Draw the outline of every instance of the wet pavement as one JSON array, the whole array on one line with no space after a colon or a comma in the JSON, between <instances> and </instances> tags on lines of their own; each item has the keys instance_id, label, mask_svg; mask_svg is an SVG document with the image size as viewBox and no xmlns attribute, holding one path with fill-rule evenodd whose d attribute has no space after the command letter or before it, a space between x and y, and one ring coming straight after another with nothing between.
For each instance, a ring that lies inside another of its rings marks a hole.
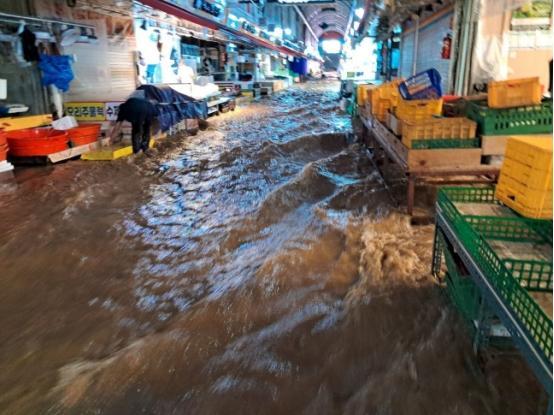
<instances>
[{"instance_id":1,"label":"wet pavement","mask_svg":"<svg viewBox=\"0 0 554 415\"><path fill-rule=\"evenodd\" d=\"M431 226L412 227L394 201L401 200L406 187L400 179L384 184L363 146L351 142L351 121L338 110L336 82L300 86L209 121L211 127L194 137L168 139L150 157L140 156L108 163L74 161L52 167L21 169L14 183L0 185L0 369L0 412L8 414L186 414L535 414L540 390L520 359L502 356L478 367L467 330L429 274L433 230Z\"/></svg>"}]
</instances>

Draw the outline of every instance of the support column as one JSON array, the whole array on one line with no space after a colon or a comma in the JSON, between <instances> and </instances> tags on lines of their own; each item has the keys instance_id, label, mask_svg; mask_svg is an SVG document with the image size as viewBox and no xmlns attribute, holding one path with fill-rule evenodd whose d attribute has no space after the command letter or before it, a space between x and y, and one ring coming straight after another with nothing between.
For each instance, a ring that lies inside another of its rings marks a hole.
<instances>
[{"instance_id":1,"label":"support column","mask_svg":"<svg viewBox=\"0 0 554 415\"><path fill-rule=\"evenodd\" d=\"M414 204L415 192L415 185L416 179L414 175L408 174L408 178L407 199L407 212L409 216L413 215Z\"/></svg>"}]
</instances>

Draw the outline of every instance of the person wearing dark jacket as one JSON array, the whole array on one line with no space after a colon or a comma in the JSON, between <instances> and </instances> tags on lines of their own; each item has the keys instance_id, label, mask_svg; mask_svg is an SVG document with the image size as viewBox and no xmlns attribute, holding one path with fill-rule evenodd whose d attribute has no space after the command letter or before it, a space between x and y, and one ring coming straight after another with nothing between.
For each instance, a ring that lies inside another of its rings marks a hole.
<instances>
[{"instance_id":1,"label":"person wearing dark jacket","mask_svg":"<svg viewBox=\"0 0 554 415\"><path fill-rule=\"evenodd\" d=\"M127 101L120 105L116 124L110 135L112 140L119 135L122 122L125 121L132 123L132 139L133 153L137 153L140 151L146 152L149 147L149 143L152 131L152 125L156 115L156 108L150 101L137 95L132 95Z\"/></svg>"}]
</instances>

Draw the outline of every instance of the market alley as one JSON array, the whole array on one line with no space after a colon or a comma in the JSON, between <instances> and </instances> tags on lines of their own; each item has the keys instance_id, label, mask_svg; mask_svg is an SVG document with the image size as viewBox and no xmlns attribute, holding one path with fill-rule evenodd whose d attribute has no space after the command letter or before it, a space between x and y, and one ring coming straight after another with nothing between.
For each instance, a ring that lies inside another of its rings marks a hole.
<instances>
[{"instance_id":1,"label":"market alley","mask_svg":"<svg viewBox=\"0 0 554 415\"><path fill-rule=\"evenodd\" d=\"M516 358L488 363L484 374L473 355L470 338L458 315L429 275L433 226L413 227L394 201L402 201L406 183L390 177L386 185L368 155L368 150L353 139L350 117L338 109L338 82L305 83L219 117L195 137L172 137L151 154L97 164L78 161L47 167L19 169L15 181L0 186L0 331L0 413L205 414L481 414L532 413L540 392L524 363Z\"/></svg>"}]
</instances>

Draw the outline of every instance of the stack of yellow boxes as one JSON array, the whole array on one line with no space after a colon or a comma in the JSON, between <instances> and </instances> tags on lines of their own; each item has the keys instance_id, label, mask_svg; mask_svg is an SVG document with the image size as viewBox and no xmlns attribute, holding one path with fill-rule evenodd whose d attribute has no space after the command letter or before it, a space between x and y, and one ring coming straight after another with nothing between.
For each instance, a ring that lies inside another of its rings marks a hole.
<instances>
[{"instance_id":1,"label":"stack of yellow boxes","mask_svg":"<svg viewBox=\"0 0 554 415\"><path fill-rule=\"evenodd\" d=\"M552 219L552 139L548 137L542 138L512 138L508 139L505 157L496 191L496 197L517 212L526 217L538 219Z\"/></svg>"},{"instance_id":2,"label":"stack of yellow boxes","mask_svg":"<svg viewBox=\"0 0 554 415\"><path fill-rule=\"evenodd\" d=\"M371 91L370 99L368 102L371 107L371 112L380 122L385 122L388 112L397 106L400 98L400 95L398 90L398 86L402 79L398 79L381 85L377 88Z\"/></svg>"},{"instance_id":3,"label":"stack of yellow boxes","mask_svg":"<svg viewBox=\"0 0 554 415\"><path fill-rule=\"evenodd\" d=\"M399 97L398 84L402 81L399 79L378 86L374 85L359 85L357 91L357 103L362 114L367 115L371 114L380 121L385 122L388 111L393 108L398 104Z\"/></svg>"}]
</instances>

